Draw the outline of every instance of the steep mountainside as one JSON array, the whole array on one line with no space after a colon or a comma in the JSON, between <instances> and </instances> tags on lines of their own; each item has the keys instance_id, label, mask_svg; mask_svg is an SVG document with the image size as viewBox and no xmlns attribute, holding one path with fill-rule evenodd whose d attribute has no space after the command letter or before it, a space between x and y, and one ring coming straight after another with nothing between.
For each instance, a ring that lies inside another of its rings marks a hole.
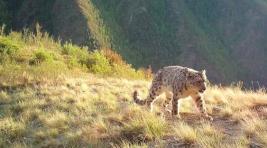
<instances>
[{"instance_id":1,"label":"steep mountainside","mask_svg":"<svg viewBox=\"0 0 267 148\"><path fill-rule=\"evenodd\" d=\"M117 51L130 63L137 67L151 65L154 70L166 65L183 65L192 67L198 69L207 69L210 80L214 82L223 83L229 83L233 81L243 80L247 84L251 84L251 81L258 81L262 85L267 85L267 60L266 56L267 48L267 0L216 0L212 1L204 0L199 1L195 0L137 0L133 1L129 0L37 0L23 0L19 1L11 0L0 0L0 8L1 12L5 12L9 11L9 15L1 15L0 23L5 21L15 29L21 29L25 27L33 28L38 21L44 29L56 37L82 45L87 45L93 48L111 48ZM12 21L9 24L7 20Z\"/></svg>"}]
</instances>

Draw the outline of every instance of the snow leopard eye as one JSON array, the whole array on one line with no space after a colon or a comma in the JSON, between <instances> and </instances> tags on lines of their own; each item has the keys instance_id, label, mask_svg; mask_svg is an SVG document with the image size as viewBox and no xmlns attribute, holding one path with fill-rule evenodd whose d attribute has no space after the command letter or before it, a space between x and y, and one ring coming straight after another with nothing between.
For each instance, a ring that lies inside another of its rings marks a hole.
<instances>
[{"instance_id":1,"label":"snow leopard eye","mask_svg":"<svg viewBox=\"0 0 267 148\"><path fill-rule=\"evenodd\" d=\"M194 78L195 77L191 74L189 74L188 77L190 79Z\"/></svg>"}]
</instances>

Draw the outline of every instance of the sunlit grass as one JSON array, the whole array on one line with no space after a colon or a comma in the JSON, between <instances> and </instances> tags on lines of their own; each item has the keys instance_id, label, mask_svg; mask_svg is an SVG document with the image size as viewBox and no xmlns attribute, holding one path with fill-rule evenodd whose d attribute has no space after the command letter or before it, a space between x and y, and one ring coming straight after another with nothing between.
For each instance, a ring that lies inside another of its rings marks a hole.
<instances>
[{"instance_id":1,"label":"sunlit grass","mask_svg":"<svg viewBox=\"0 0 267 148\"><path fill-rule=\"evenodd\" d=\"M248 143L246 138L241 138L235 143L228 143L223 142L225 136L220 129L217 129L209 123L202 123L196 127L184 122L179 122L175 123L170 127L166 121L152 113L150 113L144 108L131 103L130 98L118 100L118 96L130 97L130 95L120 94L114 94L110 91L115 91L119 92L122 90L116 88L121 85L105 83L108 81L115 83L121 81L130 86L135 86L135 82L116 79L112 79L101 81L104 79L95 77L90 83L96 83L95 80L103 84L95 87L96 90L88 90L84 92L79 92L79 98L76 97L77 93L72 94L71 87L55 87L55 89L43 88L43 92L44 96L35 96L35 90L31 89L24 91L19 91L11 95L4 91L1 92L1 101L5 104L13 102L13 107L4 109L11 110L3 115L14 115L2 121L13 126L9 128L5 128L7 136L4 137L18 138L27 133L33 133L34 138L42 145L44 144L40 140L46 139L51 142L45 144L58 145L51 140L63 135L67 139L61 144L70 145L77 144L76 140L81 141L82 145L88 143L96 145L108 139L113 141L114 146L121 144L126 147L132 142L142 143L162 138L165 135L173 134L186 143L198 144L203 147L207 147L226 146L224 147L237 146L244 147ZM259 133L266 128L265 123L259 119L241 121L245 134L249 136L255 135L258 140L263 142L265 137L260 137ZM237 117L237 113L232 111L237 107L233 107L225 102L219 115L225 118L233 117L240 121L243 118ZM188 111L194 111L193 106L190 110L191 101L185 99L184 103L187 107L181 110ZM243 117L250 116L249 111L237 112ZM74 83L72 88L81 87L86 84ZM132 89L129 87L124 91L129 93ZM146 87L147 82L142 82L144 87ZM25 128L26 125L32 127L29 129ZM226 111L230 116L225 116ZM21 121L19 122L14 118L17 118ZM85 93L88 91L93 91L90 93ZM229 108L231 111L227 111Z\"/></svg>"},{"instance_id":2,"label":"sunlit grass","mask_svg":"<svg viewBox=\"0 0 267 148\"><path fill-rule=\"evenodd\" d=\"M237 88L233 88L236 94L229 88L209 87L204 97L210 114L215 117L215 121L212 122L193 117L192 121L187 122L187 117L175 121L163 118L154 112L150 112L146 108L133 103L131 96L134 89L138 89L144 97L148 93L147 89L150 82L139 80L132 80L112 78L105 78L93 75L80 75L80 77L64 77L60 83L49 84L42 84L38 86L26 86L11 91L7 89L0 92L1 113L0 136L1 146L16 147L36 147L87 147L144 147L156 143L164 147L166 143L163 139L167 136L173 137L179 142L188 145L195 145L201 147L247 147L254 139L263 145L266 145L266 120L262 119L256 112L252 110L254 105L264 104L264 100L267 95L263 92L243 91ZM223 131L228 127L219 122L231 122L240 128L236 137L232 137ZM197 115L193 102L189 98L182 101L181 112L187 112ZM160 107L161 103L155 103L154 105ZM160 99L165 99L163 94ZM242 103L243 99L248 99Z\"/></svg>"},{"instance_id":3,"label":"sunlit grass","mask_svg":"<svg viewBox=\"0 0 267 148\"><path fill-rule=\"evenodd\" d=\"M183 122L181 122L177 123L175 126L174 124L174 129L175 135L181 139L186 143L195 143L197 140L197 133L196 129L189 125Z\"/></svg>"},{"instance_id":4,"label":"sunlit grass","mask_svg":"<svg viewBox=\"0 0 267 148\"><path fill-rule=\"evenodd\" d=\"M224 145L223 140L225 136L219 129L217 129L209 124L204 124L197 128L198 137L197 140L200 146L203 147L211 148L216 147L222 147Z\"/></svg>"}]
</instances>

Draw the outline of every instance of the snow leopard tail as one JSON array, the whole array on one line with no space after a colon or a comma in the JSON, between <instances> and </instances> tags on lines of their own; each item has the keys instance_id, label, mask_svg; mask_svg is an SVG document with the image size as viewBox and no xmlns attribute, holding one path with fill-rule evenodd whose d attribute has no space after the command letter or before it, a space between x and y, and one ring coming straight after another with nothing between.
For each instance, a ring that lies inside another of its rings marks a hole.
<instances>
[{"instance_id":1,"label":"snow leopard tail","mask_svg":"<svg viewBox=\"0 0 267 148\"><path fill-rule=\"evenodd\" d=\"M138 92L136 89L133 94L133 99L135 103L141 105L145 105L147 101L139 98Z\"/></svg>"}]
</instances>

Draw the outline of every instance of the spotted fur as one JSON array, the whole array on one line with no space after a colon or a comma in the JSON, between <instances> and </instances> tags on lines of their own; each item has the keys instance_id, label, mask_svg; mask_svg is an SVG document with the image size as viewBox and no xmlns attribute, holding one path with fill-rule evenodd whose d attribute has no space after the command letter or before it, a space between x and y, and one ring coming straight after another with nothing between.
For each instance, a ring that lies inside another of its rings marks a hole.
<instances>
[{"instance_id":1,"label":"spotted fur","mask_svg":"<svg viewBox=\"0 0 267 148\"><path fill-rule=\"evenodd\" d=\"M167 66L157 72L152 82L152 84L149 90L149 94L145 100L138 98L138 92L134 90L133 96L134 102L140 105L145 105L152 110L152 104L160 94L165 93L166 95L166 99L162 106L166 107L172 101L172 115L179 117L179 100L186 97L190 96L194 101L199 111L203 114L210 119L212 119L206 112L205 102L202 95L206 89L206 83L207 79L206 77L205 70L201 72L186 67L176 66Z\"/></svg>"}]
</instances>

